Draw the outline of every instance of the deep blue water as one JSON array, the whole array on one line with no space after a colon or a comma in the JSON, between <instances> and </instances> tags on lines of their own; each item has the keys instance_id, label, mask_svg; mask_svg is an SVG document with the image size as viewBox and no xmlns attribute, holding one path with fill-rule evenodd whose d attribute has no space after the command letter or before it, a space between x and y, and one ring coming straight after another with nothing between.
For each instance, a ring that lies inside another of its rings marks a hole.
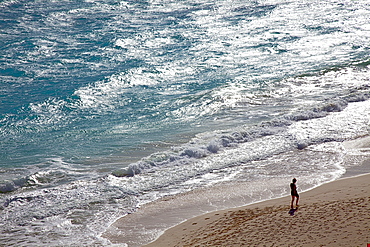
<instances>
[{"instance_id":1,"label":"deep blue water","mask_svg":"<svg viewBox=\"0 0 370 247\"><path fill-rule=\"evenodd\" d=\"M2 235L0 242L9 245L71 245L76 239L67 236L79 236L78 241L85 244L110 244L97 236L112 222L146 202L171 194L190 190L225 180L231 174L241 174L237 168L306 147L317 148L326 143L336 143L368 134L369 65L370 29L370 7L367 1L208 1L110 1L106 0L72 1L13 1L0 1L0 200ZM296 173L307 178L307 189L340 176L344 169L339 158L332 162L319 155L312 162L298 166ZM251 172L247 168L238 180L249 181L266 179L265 175L289 180L291 175L287 168L274 167ZM192 188L186 186L196 178L200 178ZM307 169L313 169L315 173L307 175ZM205 175L218 173L210 179ZM32 237L24 237L25 231ZM47 233L40 237L39 231Z\"/></svg>"}]
</instances>

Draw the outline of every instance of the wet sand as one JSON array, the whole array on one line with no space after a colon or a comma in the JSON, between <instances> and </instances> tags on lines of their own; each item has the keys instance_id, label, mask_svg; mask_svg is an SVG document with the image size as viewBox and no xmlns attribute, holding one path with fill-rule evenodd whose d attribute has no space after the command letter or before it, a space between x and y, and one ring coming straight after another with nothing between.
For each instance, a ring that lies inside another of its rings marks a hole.
<instances>
[{"instance_id":1,"label":"wet sand","mask_svg":"<svg viewBox=\"0 0 370 247\"><path fill-rule=\"evenodd\" d=\"M366 174L355 177L340 179L320 186L307 192L301 193L300 206L293 216L288 213L290 209L290 196L267 201L238 208L214 212L193 218L168 230L155 241L146 247L181 246L366 246L370 241L370 174ZM370 160L365 161L370 165Z\"/></svg>"}]
</instances>

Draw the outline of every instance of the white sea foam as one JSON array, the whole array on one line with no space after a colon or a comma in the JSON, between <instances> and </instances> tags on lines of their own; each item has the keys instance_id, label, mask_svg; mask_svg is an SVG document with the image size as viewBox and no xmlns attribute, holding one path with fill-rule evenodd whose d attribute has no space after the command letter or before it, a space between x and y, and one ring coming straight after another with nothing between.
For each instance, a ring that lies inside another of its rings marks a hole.
<instances>
[{"instance_id":1,"label":"white sea foam","mask_svg":"<svg viewBox=\"0 0 370 247\"><path fill-rule=\"evenodd\" d=\"M76 90L75 95L79 97L80 101L79 103L79 107L84 108L94 108L99 109L110 108L114 108L116 104L120 101L122 96L126 91L129 88L137 86L152 86L158 84L155 73L147 72L143 69L133 69L126 73L122 73L113 75L109 77L106 81L100 81L92 85L85 87Z\"/></svg>"},{"instance_id":2,"label":"white sea foam","mask_svg":"<svg viewBox=\"0 0 370 247\"><path fill-rule=\"evenodd\" d=\"M128 38L130 39L118 39L115 41L115 45L123 48L130 48L135 45L137 45L137 41L136 39L132 39Z\"/></svg>"},{"instance_id":3,"label":"white sea foam","mask_svg":"<svg viewBox=\"0 0 370 247\"><path fill-rule=\"evenodd\" d=\"M14 4L16 4L20 2L19 0L4 0L6 1L2 1L0 4L0 7L6 7L10 6Z\"/></svg>"}]
</instances>

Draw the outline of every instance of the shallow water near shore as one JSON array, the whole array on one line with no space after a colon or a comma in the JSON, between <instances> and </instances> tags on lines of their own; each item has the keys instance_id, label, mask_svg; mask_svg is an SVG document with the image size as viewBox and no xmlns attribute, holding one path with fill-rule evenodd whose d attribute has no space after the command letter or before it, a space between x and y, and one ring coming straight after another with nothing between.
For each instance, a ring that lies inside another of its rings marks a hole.
<instances>
[{"instance_id":1,"label":"shallow water near shore","mask_svg":"<svg viewBox=\"0 0 370 247\"><path fill-rule=\"evenodd\" d=\"M338 178L355 166L361 174L361 161L369 154L366 149L350 154L341 142L369 135L370 103L369 6L366 0L341 3L322 1L315 2L307 1L114 1L106 0L72 1L38 1L6 0L0 2L0 149L0 242L9 246L114 245L109 239L100 236L121 216L146 214L144 210L177 195L186 198L182 209L185 215L172 222L182 220L194 214L281 196L287 192L286 184L293 176L298 178L301 191ZM148 230L134 226L126 231L132 234L127 241L135 247L158 235L167 225ZM197 213L190 208L194 203L200 204Z\"/></svg>"}]
</instances>

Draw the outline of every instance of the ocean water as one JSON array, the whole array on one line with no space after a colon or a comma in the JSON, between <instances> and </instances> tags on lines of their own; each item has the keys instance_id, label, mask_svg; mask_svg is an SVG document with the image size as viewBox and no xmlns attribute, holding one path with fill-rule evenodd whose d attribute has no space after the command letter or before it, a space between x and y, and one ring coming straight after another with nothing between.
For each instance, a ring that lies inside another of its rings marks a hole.
<instances>
[{"instance_id":1,"label":"ocean water","mask_svg":"<svg viewBox=\"0 0 370 247\"><path fill-rule=\"evenodd\" d=\"M116 220L153 201L182 193L229 184L247 184L245 191L238 190L236 197L250 199L231 205L216 198L227 196L228 191L207 200L216 209L286 195L291 177L298 177L301 192L344 175L347 167L357 165L369 152L353 153L350 163L341 142L369 135L370 105L370 5L367 0L350 1L270 0L261 1L155 0L126 1L100 0L71 1L37 0L2 0L0 7L0 246L108 246L114 244L101 235ZM130 237L130 246L137 246L154 238L162 229L154 230L143 241L139 234L148 234L144 228Z\"/></svg>"}]
</instances>

